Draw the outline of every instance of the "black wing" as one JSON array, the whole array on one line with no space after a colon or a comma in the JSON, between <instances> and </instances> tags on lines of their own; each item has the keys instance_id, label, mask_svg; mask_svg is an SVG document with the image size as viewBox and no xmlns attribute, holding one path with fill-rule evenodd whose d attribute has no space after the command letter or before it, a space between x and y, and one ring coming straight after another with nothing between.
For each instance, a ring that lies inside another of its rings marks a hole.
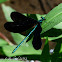
<instances>
[{"instance_id":1,"label":"black wing","mask_svg":"<svg viewBox=\"0 0 62 62\"><path fill-rule=\"evenodd\" d=\"M40 25L39 23L38 25L35 31L34 30L34 34L33 43L32 41L33 46L36 50L40 49L42 44L40 34L42 30L41 26Z\"/></svg>"},{"instance_id":2,"label":"black wing","mask_svg":"<svg viewBox=\"0 0 62 62\"><path fill-rule=\"evenodd\" d=\"M4 24L5 29L11 32L17 33L21 33L21 32L25 31L33 26L38 23L37 21L31 18L25 16L17 12L12 12L11 15L11 17L14 22L8 22Z\"/></svg>"},{"instance_id":3,"label":"black wing","mask_svg":"<svg viewBox=\"0 0 62 62\"><path fill-rule=\"evenodd\" d=\"M10 16L13 21L24 21L29 19L29 18L25 16L18 12L12 12Z\"/></svg>"}]
</instances>

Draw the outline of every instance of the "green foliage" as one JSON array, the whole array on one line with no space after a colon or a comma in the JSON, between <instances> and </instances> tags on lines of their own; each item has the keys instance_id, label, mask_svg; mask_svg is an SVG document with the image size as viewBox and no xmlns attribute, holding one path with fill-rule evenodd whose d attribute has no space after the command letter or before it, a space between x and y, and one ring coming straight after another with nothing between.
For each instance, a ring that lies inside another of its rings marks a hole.
<instances>
[{"instance_id":1,"label":"green foliage","mask_svg":"<svg viewBox=\"0 0 62 62\"><path fill-rule=\"evenodd\" d=\"M62 22L61 22L55 26L53 27L57 29L62 29Z\"/></svg>"},{"instance_id":2,"label":"green foliage","mask_svg":"<svg viewBox=\"0 0 62 62\"><path fill-rule=\"evenodd\" d=\"M8 1L9 0L0 0L0 4L1 3Z\"/></svg>"},{"instance_id":3,"label":"green foliage","mask_svg":"<svg viewBox=\"0 0 62 62\"><path fill-rule=\"evenodd\" d=\"M21 61L10 59L3 59L5 60L1 59L0 58L0 62L23 62L25 61Z\"/></svg>"},{"instance_id":4,"label":"green foliage","mask_svg":"<svg viewBox=\"0 0 62 62\"><path fill-rule=\"evenodd\" d=\"M61 61L62 55L58 52L60 52L61 48L60 50L61 47L61 43L59 42L57 42L57 44L54 50L54 52L51 58L51 61L54 62L61 62L62 60Z\"/></svg>"},{"instance_id":5,"label":"green foliage","mask_svg":"<svg viewBox=\"0 0 62 62\"><path fill-rule=\"evenodd\" d=\"M12 33L11 31L11 34L15 42L18 44L26 37L22 35L21 35L18 33Z\"/></svg>"},{"instance_id":6,"label":"green foliage","mask_svg":"<svg viewBox=\"0 0 62 62\"><path fill-rule=\"evenodd\" d=\"M17 45L12 46L8 45L4 46L2 48L6 56L10 57L17 56L21 55L19 56L24 55L41 55L41 50L37 50L37 52L33 47L25 45L24 45L17 49L18 50L14 53L12 53L13 50Z\"/></svg>"},{"instance_id":7,"label":"green foliage","mask_svg":"<svg viewBox=\"0 0 62 62\"><path fill-rule=\"evenodd\" d=\"M28 41L25 45L25 43L19 47L19 48L13 55L12 53L13 49L18 45L13 46L15 45L12 46L8 45L5 46L5 45L1 47L6 56L10 57L15 56L21 56L19 55L28 57L28 59L37 59L42 61L43 62L51 62L49 61L56 62L61 62L62 56L62 41L61 43L62 39L62 29L61 31L62 27L61 28L62 24L62 4L60 4L53 9L47 14L46 15L32 14L28 14L28 16L33 18L37 20L40 20L42 15L43 18L44 16L46 20L42 22L41 27L42 25L42 30L41 35L42 39L46 39L45 45L43 49L44 50L37 50L39 51L35 50L34 49L32 45L32 37L29 41L29 43ZM6 6L3 4L2 3L2 7L5 17L8 22L12 22L11 18L10 17L11 12L15 11L15 10L8 6ZM12 36L15 42L18 44L27 36L20 35L22 34L15 33L11 33ZM55 53L51 54L50 55L49 48L48 40L52 41L57 42L57 44L54 50L54 52ZM27 16L27 14L25 14L23 15ZM7 44L5 43L4 43L2 44Z\"/></svg>"},{"instance_id":8,"label":"green foliage","mask_svg":"<svg viewBox=\"0 0 62 62\"><path fill-rule=\"evenodd\" d=\"M45 43L45 45L42 52L40 59L42 62L50 62L50 58L49 49L48 38L47 36Z\"/></svg>"},{"instance_id":9,"label":"green foliage","mask_svg":"<svg viewBox=\"0 0 62 62\"><path fill-rule=\"evenodd\" d=\"M0 46L3 46L8 44L5 40L1 39L0 40Z\"/></svg>"},{"instance_id":10,"label":"green foliage","mask_svg":"<svg viewBox=\"0 0 62 62\"><path fill-rule=\"evenodd\" d=\"M43 33L54 27L56 25L60 23L61 21L62 23L62 4L60 4L57 6L48 13L45 17L45 19L47 20L43 21L42 26L43 29L41 33Z\"/></svg>"},{"instance_id":11,"label":"green foliage","mask_svg":"<svg viewBox=\"0 0 62 62\"><path fill-rule=\"evenodd\" d=\"M12 19L10 17L11 12L16 11L14 9L10 8L10 7L3 4L2 5L2 9L4 13L5 17L6 18L8 22L12 22Z\"/></svg>"}]
</instances>

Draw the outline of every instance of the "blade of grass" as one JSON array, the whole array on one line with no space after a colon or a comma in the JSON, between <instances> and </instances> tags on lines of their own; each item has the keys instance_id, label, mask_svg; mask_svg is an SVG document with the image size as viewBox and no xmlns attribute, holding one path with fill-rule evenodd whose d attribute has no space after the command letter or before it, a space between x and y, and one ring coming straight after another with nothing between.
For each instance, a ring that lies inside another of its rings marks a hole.
<instances>
[{"instance_id":1,"label":"blade of grass","mask_svg":"<svg viewBox=\"0 0 62 62\"><path fill-rule=\"evenodd\" d=\"M62 35L57 36L59 37L48 37L49 42L50 41L62 38ZM44 37L41 39L46 39L46 37Z\"/></svg>"},{"instance_id":2,"label":"blade of grass","mask_svg":"<svg viewBox=\"0 0 62 62\"><path fill-rule=\"evenodd\" d=\"M50 11L45 17L45 19L47 20L43 21L42 25L42 29L43 29L41 33L41 34L47 31L52 28L56 25L60 23L61 21L62 23L62 3L60 4Z\"/></svg>"},{"instance_id":3,"label":"blade of grass","mask_svg":"<svg viewBox=\"0 0 62 62\"><path fill-rule=\"evenodd\" d=\"M42 62L50 62L50 58L49 49L48 38L47 36L45 43L45 45L42 52L40 59Z\"/></svg>"},{"instance_id":4,"label":"blade of grass","mask_svg":"<svg viewBox=\"0 0 62 62\"><path fill-rule=\"evenodd\" d=\"M61 62L60 57L59 59L60 56L59 51L60 53L61 43L59 42L57 42L57 44L54 50L54 54L52 55L51 56L51 61L54 62Z\"/></svg>"}]
</instances>

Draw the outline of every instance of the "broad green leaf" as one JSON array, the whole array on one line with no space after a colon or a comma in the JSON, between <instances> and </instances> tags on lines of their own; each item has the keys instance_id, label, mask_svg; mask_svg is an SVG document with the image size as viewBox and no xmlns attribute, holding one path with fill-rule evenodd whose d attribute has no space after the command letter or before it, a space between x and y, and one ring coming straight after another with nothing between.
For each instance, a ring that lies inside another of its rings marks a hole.
<instances>
[{"instance_id":1,"label":"broad green leaf","mask_svg":"<svg viewBox=\"0 0 62 62\"><path fill-rule=\"evenodd\" d=\"M2 3L10 0L0 0L0 3Z\"/></svg>"},{"instance_id":2,"label":"broad green leaf","mask_svg":"<svg viewBox=\"0 0 62 62\"><path fill-rule=\"evenodd\" d=\"M2 9L4 13L5 17L8 22L12 22L12 19L10 17L11 12L16 11L14 9L10 8L10 7L5 5L5 4L0 5L2 6Z\"/></svg>"},{"instance_id":3,"label":"broad green leaf","mask_svg":"<svg viewBox=\"0 0 62 62\"><path fill-rule=\"evenodd\" d=\"M23 62L25 61L21 61L12 59L0 59L0 62Z\"/></svg>"},{"instance_id":4,"label":"broad green leaf","mask_svg":"<svg viewBox=\"0 0 62 62\"><path fill-rule=\"evenodd\" d=\"M54 26L53 28L60 29L62 29L62 22L60 22L60 23ZM45 17L47 14L44 15L36 14L38 21L39 19L40 21L41 17Z\"/></svg>"},{"instance_id":5,"label":"broad green leaf","mask_svg":"<svg viewBox=\"0 0 62 62\"><path fill-rule=\"evenodd\" d=\"M15 53L12 53L13 49L18 45L9 46L11 45L7 45L2 47L3 51L4 52L6 56L10 57L14 56L27 55L40 55L41 54L41 50L35 50L32 46L28 45L27 47L27 45L23 45L18 48Z\"/></svg>"},{"instance_id":6,"label":"broad green leaf","mask_svg":"<svg viewBox=\"0 0 62 62\"><path fill-rule=\"evenodd\" d=\"M11 31L11 34L15 42L18 44L26 37L18 33L12 33Z\"/></svg>"},{"instance_id":7,"label":"broad green leaf","mask_svg":"<svg viewBox=\"0 0 62 62\"><path fill-rule=\"evenodd\" d=\"M45 17L45 19L47 20L43 21L42 25L42 29L43 29L41 33L43 33L54 27L56 25L60 23L61 21L62 23L62 3L60 4L50 11Z\"/></svg>"},{"instance_id":8,"label":"broad green leaf","mask_svg":"<svg viewBox=\"0 0 62 62\"><path fill-rule=\"evenodd\" d=\"M46 40L43 50L41 56L41 58L40 58L42 62L50 62L50 58L49 49L48 38L47 36Z\"/></svg>"},{"instance_id":9,"label":"broad green leaf","mask_svg":"<svg viewBox=\"0 0 62 62\"><path fill-rule=\"evenodd\" d=\"M58 29L62 29L62 22L60 22L60 23L53 27L54 28Z\"/></svg>"},{"instance_id":10,"label":"broad green leaf","mask_svg":"<svg viewBox=\"0 0 62 62\"><path fill-rule=\"evenodd\" d=\"M0 40L0 46L7 45L8 44L5 40L1 39Z\"/></svg>"}]
</instances>

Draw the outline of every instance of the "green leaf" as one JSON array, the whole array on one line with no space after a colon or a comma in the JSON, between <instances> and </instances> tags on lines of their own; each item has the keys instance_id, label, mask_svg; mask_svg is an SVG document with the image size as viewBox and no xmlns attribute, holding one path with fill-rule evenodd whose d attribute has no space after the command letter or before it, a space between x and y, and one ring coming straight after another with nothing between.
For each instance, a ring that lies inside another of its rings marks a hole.
<instances>
[{"instance_id":1,"label":"green leaf","mask_svg":"<svg viewBox=\"0 0 62 62\"><path fill-rule=\"evenodd\" d=\"M41 57L42 58L40 58L42 62L50 62L50 58L49 49L48 38L47 36L45 43L45 45L42 52Z\"/></svg>"},{"instance_id":2,"label":"green leaf","mask_svg":"<svg viewBox=\"0 0 62 62\"><path fill-rule=\"evenodd\" d=\"M21 61L10 59L0 59L0 62L23 62L25 61Z\"/></svg>"},{"instance_id":3,"label":"green leaf","mask_svg":"<svg viewBox=\"0 0 62 62\"><path fill-rule=\"evenodd\" d=\"M16 11L14 9L10 8L10 7L5 5L5 4L0 5L2 6L2 10L3 10L5 17L8 22L12 22L13 21L10 17L11 12Z\"/></svg>"},{"instance_id":4,"label":"green leaf","mask_svg":"<svg viewBox=\"0 0 62 62\"><path fill-rule=\"evenodd\" d=\"M60 23L53 27L54 28L58 29L62 29L62 22L60 22Z\"/></svg>"},{"instance_id":5,"label":"green leaf","mask_svg":"<svg viewBox=\"0 0 62 62\"><path fill-rule=\"evenodd\" d=\"M0 46L7 45L8 44L5 40L1 39L0 40Z\"/></svg>"},{"instance_id":6,"label":"green leaf","mask_svg":"<svg viewBox=\"0 0 62 62\"><path fill-rule=\"evenodd\" d=\"M9 0L0 0L0 4L1 3L8 1Z\"/></svg>"},{"instance_id":7,"label":"green leaf","mask_svg":"<svg viewBox=\"0 0 62 62\"><path fill-rule=\"evenodd\" d=\"M54 62L61 62L62 60L61 61L59 57L61 57L60 53L59 53L61 48L61 44L58 40L56 47L55 47L53 55L51 55L51 61Z\"/></svg>"},{"instance_id":8,"label":"green leaf","mask_svg":"<svg viewBox=\"0 0 62 62\"><path fill-rule=\"evenodd\" d=\"M61 21L62 23L62 3L60 4L50 11L45 17L45 19L47 20L43 21L42 25L42 29L43 29L41 33L43 33L54 27L56 25L60 23Z\"/></svg>"},{"instance_id":9,"label":"green leaf","mask_svg":"<svg viewBox=\"0 0 62 62\"><path fill-rule=\"evenodd\" d=\"M13 49L18 45L11 46L9 45L4 46L2 47L3 51L4 52L6 56L10 57L14 56L27 55L40 55L41 54L41 50L35 50L32 46L28 45L27 47L27 45L23 45L19 47L15 53L12 53Z\"/></svg>"},{"instance_id":10,"label":"green leaf","mask_svg":"<svg viewBox=\"0 0 62 62\"><path fill-rule=\"evenodd\" d=\"M62 53L62 44L61 42L61 47L59 53Z\"/></svg>"},{"instance_id":11,"label":"green leaf","mask_svg":"<svg viewBox=\"0 0 62 62\"><path fill-rule=\"evenodd\" d=\"M15 42L18 44L26 37L18 33L12 33L11 31L11 34Z\"/></svg>"},{"instance_id":12,"label":"green leaf","mask_svg":"<svg viewBox=\"0 0 62 62\"><path fill-rule=\"evenodd\" d=\"M48 41L49 39L50 41L62 38L62 35L57 36L59 37L48 37ZM41 38L44 39L46 39L46 37Z\"/></svg>"},{"instance_id":13,"label":"green leaf","mask_svg":"<svg viewBox=\"0 0 62 62\"><path fill-rule=\"evenodd\" d=\"M50 41L62 38L62 30L58 29L55 29L53 28L51 29L46 32L42 34L41 35L42 39L46 39L46 36L48 36L48 40L50 40Z\"/></svg>"}]
</instances>

